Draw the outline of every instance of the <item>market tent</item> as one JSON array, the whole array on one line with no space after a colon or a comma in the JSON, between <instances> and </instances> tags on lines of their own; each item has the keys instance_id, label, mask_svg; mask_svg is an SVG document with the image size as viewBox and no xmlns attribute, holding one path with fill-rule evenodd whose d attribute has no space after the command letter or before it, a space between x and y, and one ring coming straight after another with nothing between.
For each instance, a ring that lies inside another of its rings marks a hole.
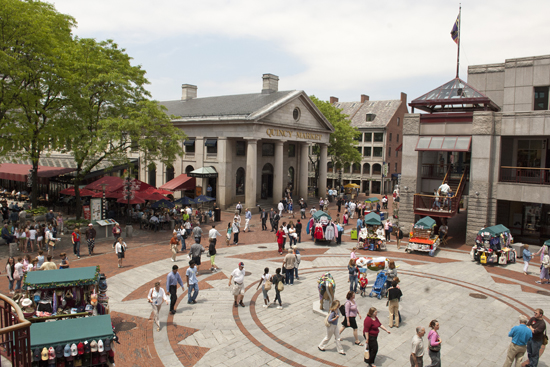
<instances>
[{"instance_id":1,"label":"market tent","mask_svg":"<svg viewBox=\"0 0 550 367\"><path fill-rule=\"evenodd\" d=\"M85 189L99 191L103 191L102 184L106 185L105 189L106 193L108 191L112 191L114 188L119 186L123 181L123 179L119 177L113 176L104 176L104 177L87 185L84 187Z\"/></svg>"},{"instance_id":2,"label":"market tent","mask_svg":"<svg viewBox=\"0 0 550 367\"><path fill-rule=\"evenodd\" d=\"M119 198L117 201L118 203L134 205L135 204L140 204L145 202L147 200L141 196L137 194L135 194L133 199L131 199L128 203L128 199L123 197Z\"/></svg>"},{"instance_id":3,"label":"market tent","mask_svg":"<svg viewBox=\"0 0 550 367\"><path fill-rule=\"evenodd\" d=\"M161 188L155 188L153 187L146 190L145 193L149 194L153 193L157 193L162 195L166 195L173 194L172 192Z\"/></svg>"},{"instance_id":4,"label":"market tent","mask_svg":"<svg viewBox=\"0 0 550 367\"><path fill-rule=\"evenodd\" d=\"M31 349L55 347L59 345L65 346L67 344L77 343L86 340L112 339L114 335L110 315L96 315L98 316L59 320L52 322L42 322L30 324L30 337ZM47 273L51 271L38 272L41 273Z\"/></svg>"},{"instance_id":5,"label":"market tent","mask_svg":"<svg viewBox=\"0 0 550 367\"><path fill-rule=\"evenodd\" d=\"M202 167L186 174L190 177L203 178L211 178L218 177L218 174L216 170L213 166L209 166L207 167Z\"/></svg>"},{"instance_id":6,"label":"market tent","mask_svg":"<svg viewBox=\"0 0 550 367\"><path fill-rule=\"evenodd\" d=\"M503 233L506 232L510 233L510 230L506 227L500 224L482 229L477 233L480 234L484 232L488 232L493 237L498 236Z\"/></svg>"},{"instance_id":7,"label":"market tent","mask_svg":"<svg viewBox=\"0 0 550 367\"><path fill-rule=\"evenodd\" d=\"M158 193L151 193L145 192L141 192L140 191L139 196L146 200L155 201L166 199L166 197L165 196Z\"/></svg>"},{"instance_id":8,"label":"market tent","mask_svg":"<svg viewBox=\"0 0 550 367\"><path fill-rule=\"evenodd\" d=\"M197 203L192 199L187 197L183 197L179 199L175 201L174 200L174 204L179 205L192 205Z\"/></svg>"},{"instance_id":9,"label":"market tent","mask_svg":"<svg viewBox=\"0 0 550 367\"><path fill-rule=\"evenodd\" d=\"M329 220L333 220L332 219L329 214L325 213L324 211L318 210L313 214L313 218L316 220L318 220L322 217L324 216L328 218Z\"/></svg>"},{"instance_id":10,"label":"market tent","mask_svg":"<svg viewBox=\"0 0 550 367\"><path fill-rule=\"evenodd\" d=\"M436 225L436 221L430 217L428 216L426 216L415 223L414 227L417 228L427 229L431 228Z\"/></svg>"},{"instance_id":11,"label":"market tent","mask_svg":"<svg viewBox=\"0 0 550 367\"><path fill-rule=\"evenodd\" d=\"M350 183L344 186L346 188L360 188L360 186L354 183Z\"/></svg>"},{"instance_id":12,"label":"market tent","mask_svg":"<svg viewBox=\"0 0 550 367\"><path fill-rule=\"evenodd\" d=\"M379 201L379 199L375 197L371 197L367 199L366 198L365 203L374 203Z\"/></svg>"},{"instance_id":13,"label":"market tent","mask_svg":"<svg viewBox=\"0 0 550 367\"><path fill-rule=\"evenodd\" d=\"M199 204L200 203L204 203L212 201L214 201L217 199L203 195L199 195L201 196L198 196L194 199L195 203Z\"/></svg>"},{"instance_id":14,"label":"market tent","mask_svg":"<svg viewBox=\"0 0 550 367\"><path fill-rule=\"evenodd\" d=\"M139 189L135 191L139 192L143 192L146 191L151 188L154 188L154 186L148 184L142 181L136 179L136 180L133 181L134 183L139 185ZM117 185L113 187L108 189L108 191L111 191L122 192L126 183L126 180L121 180L121 182Z\"/></svg>"},{"instance_id":15,"label":"market tent","mask_svg":"<svg viewBox=\"0 0 550 367\"><path fill-rule=\"evenodd\" d=\"M122 192L105 192L105 198L110 198L119 199L123 197L123 196ZM97 192L92 195L93 198L103 198L103 192L101 191L102 192Z\"/></svg>"},{"instance_id":16,"label":"market tent","mask_svg":"<svg viewBox=\"0 0 550 367\"><path fill-rule=\"evenodd\" d=\"M72 196L75 196L75 187L73 186L70 187L60 191L60 194ZM93 196L96 192L83 188L82 187L79 191L81 197Z\"/></svg>"},{"instance_id":17,"label":"market tent","mask_svg":"<svg viewBox=\"0 0 550 367\"><path fill-rule=\"evenodd\" d=\"M196 180L194 177L190 177L186 174L181 174L168 182L161 186L160 185L160 189L163 189L173 191L177 191L190 190L195 188L196 184Z\"/></svg>"},{"instance_id":18,"label":"market tent","mask_svg":"<svg viewBox=\"0 0 550 367\"><path fill-rule=\"evenodd\" d=\"M381 220L379 215L373 212L371 212L365 216L364 221L365 225L381 225Z\"/></svg>"},{"instance_id":19,"label":"market tent","mask_svg":"<svg viewBox=\"0 0 550 367\"><path fill-rule=\"evenodd\" d=\"M170 201L166 199L162 199L152 204L151 206L153 209L164 208L174 208L175 204Z\"/></svg>"},{"instance_id":20,"label":"market tent","mask_svg":"<svg viewBox=\"0 0 550 367\"><path fill-rule=\"evenodd\" d=\"M88 267L74 268L32 272L26 272L23 284L23 289L48 289L58 287L58 288L97 284L99 277L99 266L92 266Z\"/></svg>"}]
</instances>

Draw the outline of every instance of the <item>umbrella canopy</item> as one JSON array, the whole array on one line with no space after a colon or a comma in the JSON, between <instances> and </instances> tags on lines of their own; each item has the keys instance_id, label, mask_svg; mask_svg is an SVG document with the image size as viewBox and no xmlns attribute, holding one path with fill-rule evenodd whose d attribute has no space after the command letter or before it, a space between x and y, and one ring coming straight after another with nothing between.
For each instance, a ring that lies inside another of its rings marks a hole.
<instances>
[{"instance_id":1,"label":"umbrella canopy","mask_svg":"<svg viewBox=\"0 0 550 367\"><path fill-rule=\"evenodd\" d=\"M313 214L313 218L316 220L318 220L322 217L324 216L328 218L328 220L330 220L332 219L330 215L324 212L325 211L318 210Z\"/></svg>"},{"instance_id":2,"label":"umbrella canopy","mask_svg":"<svg viewBox=\"0 0 550 367\"><path fill-rule=\"evenodd\" d=\"M434 227L436 224L435 220L428 216L427 216L423 218L416 222L414 226L415 228L419 228L428 229Z\"/></svg>"},{"instance_id":3,"label":"umbrella canopy","mask_svg":"<svg viewBox=\"0 0 550 367\"><path fill-rule=\"evenodd\" d=\"M549 246L550 246L550 240L546 240L544 243L544 245Z\"/></svg>"},{"instance_id":4,"label":"umbrella canopy","mask_svg":"<svg viewBox=\"0 0 550 367\"><path fill-rule=\"evenodd\" d=\"M105 186L105 190L108 191L112 191L114 188L120 186L123 181L124 180L119 177L113 176L106 176L85 186L86 189L93 190L102 191L103 189L101 185L104 184Z\"/></svg>"},{"instance_id":5,"label":"umbrella canopy","mask_svg":"<svg viewBox=\"0 0 550 367\"><path fill-rule=\"evenodd\" d=\"M123 197L123 196L122 192L106 192L105 195L106 198L111 198L118 199ZM92 196L92 197L97 198L103 198L103 192L95 192Z\"/></svg>"},{"instance_id":6,"label":"umbrella canopy","mask_svg":"<svg viewBox=\"0 0 550 367\"><path fill-rule=\"evenodd\" d=\"M166 199L161 199L163 200L158 200L158 201L151 205L151 207L155 209L162 208L174 208L175 204L172 202Z\"/></svg>"},{"instance_id":7,"label":"umbrella canopy","mask_svg":"<svg viewBox=\"0 0 550 367\"><path fill-rule=\"evenodd\" d=\"M490 233L492 237L494 237L498 236L503 233L506 232L510 233L510 230L506 227L503 225L499 224L497 225L485 228L479 231L478 234L480 234L483 232L488 232Z\"/></svg>"},{"instance_id":8,"label":"umbrella canopy","mask_svg":"<svg viewBox=\"0 0 550 367\"><path fill-rule=\"evenodd\" d=\"M149 194L157 193L163 195L173 194L173 192L161 188L157 188L151 187L144 191Z\"/></svg>"},{"instance_id":9,"label":"umbrella canopy","mask_svg":"<svg viewBox=\"0 0 550 367\"><path fill-rule=\"evenodd\" d=\"M82 197L93 196L95 193L96 192L83 188L79 190L81 198ZM73 186L60 191L60 194L75 196L75 187Z\"/></svg>"},{"instance_id":10,"label":"umbrella canopy","mask_svg":"<svg viewBox=\"0 0 550 367\"><path fill-rule=\"evenodd\" d=\"M209 197L205 195L201 195L197 197L193 200L198 204L199 203L204 203L217 200L215 198Z\"/></svg>"},{"instance_id":11,"label":"umbrella canopy","mask_svg":"<svg viewBox=\"0 0 550 367\"><path fill-rule=\"evenodd\" d=\"M373 212L371 212L365 216L364 221L365 225L380 225L382 224L379 215Z\"/></svg>"},{"instance_id":12,"label":"umbrella canopy","mask_svg":"<svg viewBox=\"0 0 550 367\"><path fill-rule=\"evenodd\" d=\"M144 182L139 180L135 180L134 182L138 184L139 184L139 189L136 191L141 192L143 192L147 190L152 188L155 189L154 186L148 184ZM126 183L126 180L121 180L121 181L118 185L109 188L109 191L120 192L122 192Z\"/></svg>"},{"instance_id":13,"label":"umbrella canopy","mask_svg":"<svg viewBox=\"0 0 550 367\"><path fill-rule=\"evenodd\" d=\"M136 204L140 204L145 202L145 199L142 197L138 195L135 195L135 197L129 201L130 206L131 205ZM118 199L117 202L125 204L128 204L128 200L122 197Z\"/></svg>"},{"instance_id":14,"label":"umbrella canopy","mask_svg":"<svg viewBox=\"0 0 550 367\"><path fill-rule=\"evenodd\" d=\"M146 192L140 192L139 196L145 199L145 200L156 201L166 199L166 197L165 196L158 193L152 193L150 194Z\"/></svg>"},{"instance_id":15,"label":"umbrella canopy","mask_svg":"<svg viewBox=\"0 0 550 367\"><path fill-rule=\"evenodd\" d=\"M365 203L374 203L379 201L379 199L375 197L371 197L367 199L366 198Z\"/></svg>"},{"instance_id":16,"label":"umbrella canopy","mask_svg":"<svg viewBox=\"0 0 550 367\"><path fill-rule=\"evenodd\" d=\"M184 196L184 197L181 198L175 201L174 200L174 204L179 205L192 205L197 203L192 199Z\"/></svg>"},{"instance_id":17,"label":"umbrella canopy","mask_svg":"<svg viewBox=\"0 0 550 367\"><path fill-rule=\"evenodd\" d=\"M350 183L344 186L346 188L360 188L360 186L354 183Z\"/></svg>"}]
</instances>

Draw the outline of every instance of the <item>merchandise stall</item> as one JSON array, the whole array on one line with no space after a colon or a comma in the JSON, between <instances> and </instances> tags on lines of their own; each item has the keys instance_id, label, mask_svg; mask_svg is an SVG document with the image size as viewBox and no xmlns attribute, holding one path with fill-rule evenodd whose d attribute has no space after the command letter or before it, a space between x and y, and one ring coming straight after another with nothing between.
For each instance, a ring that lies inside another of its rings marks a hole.
<instances>
[{"instance_id":1,"label":"merchandise stall","mask_svg":"<svg viewBox=\"0 0 550 367\"><path fill-rule=\"evenodd\" d=\"M338 233L336 224L332 222L332 219L329 214L319 210L314 213L312 217L308 223L308 234L313 233L314 243L321 242L329 242L336 241L336 237Z\"/></svg>"},{"instance_id":2,"label":"merchandise stall","mask_svg":"<svg viewBox=\"0 0 550 367\"><path fill-rule=\"evenodd\" d=\"M513 238L509 229L502 224L497 225L481 229L478 233L476 237L475 243L470 253L473 260L483 264L499 264L503 265L516 262L517 255L516 251L512 248Z\"/></svg>"},{"instance_id":3,"label":"merchandise stall","mask_svg":"<svg viewBox=\"0 0 550 367\"><path fill-rule=\"evenodd\" d=\"M440 237L434 233L434 231L436 224L435 220L428 216L421 219L413 226L408 245L405 251L409 253L415 251L428 252L430 256L434 256L437 249L440 245Z\"/></svg>"},{"instance_id":4,"label":"merchandise stall","mask_svg":"<svg viewBox=\"0 0 550 367\"><path fill-rule=\"evenodd\" d=\"M386 250L386 240L381 220L379 215L375 213L371 212L365 216L364 221L365 227L361 229L361 230L358 236L358 246L363 248L365 250L369 250L373 251L378 250Z\"/></svg>"}]
</instances>

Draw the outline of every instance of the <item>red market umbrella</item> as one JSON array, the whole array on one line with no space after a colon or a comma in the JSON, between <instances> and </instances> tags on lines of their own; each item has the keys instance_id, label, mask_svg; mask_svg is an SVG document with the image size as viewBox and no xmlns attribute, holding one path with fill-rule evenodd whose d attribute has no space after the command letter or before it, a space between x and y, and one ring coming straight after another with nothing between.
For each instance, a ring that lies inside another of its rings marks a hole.
<instances>
[{"instance_id":1,"label":"red market umbrella","mask_svg":"<svg viewBox=\"0 0 550 367\"><path fill-rule=\"evenodd\" d=\"M130 206L131 205L136 204L140 204L145 202L145 200L142 196L136 195L134 195L134 198L129 201ZM126 198L122 197L118 199L117 202L124 204L128 204L128 200Z\"/></svg>"},{"instance_id":2,"label":"red market umbrella","mask_svg":"<svg viewBox=\"0 0 550 367\"><path fill-rule=\"evenodd\" d=\"M146 200L155 201L161 200L163 199L167 199L165 196L158 193L154 193L148 194L147 192L143 192L139 194L141 195L140 196Z\"/></svg>"},{"instance_id":3,"label":"red market umbrella","mask_svg":"<svg viewBox=\"0 0 550 367\"><path fill-rule=\"evenodd\" d=\"M60 191L60 194L74 196L76 195L74 186L73 186ZM80 190L80 196L82 197L93 196L95 193L96 192L83 188L81 189Z\"/></svg>"},{"instance_id":4,"label":"red market umbrella","mask_svg":"<svg viewBox=\"0 0 550 367\"><path fill-rule=\"evenodd\" d=\"M106 198L113 198L117 199L122 198L123 195L122 192L106 192L105 195ZM103 198L103 192L95 192L92 196L92 197L97 198Z\"/></svg>"},{"instance_id":5,"label":"red market umbrella","mask_svg":"<svg viewBox=\"0 0 550 367\"><path fill-rule=\"evenodd\" d=\"M159 193L157 194L166 195L173 194L173 192L164 189L156 188L148 188L145 192L148 194Z\"/></svg>"},{"instance_id":6,"label":"red market umbrella","mask_svg":"<svg viewBox=\"0 0 550 367\"><path fill-rule=\"evenodd\" d=\"M154 186L148 184L144 182L139 180L137 180L133 181L140 185L138 192L144 192L149 189L155 189ZM121 192L124 190L125 182L127 181L123 181L118 185L112 187L111 191L116 192Z\"/></svg>"}]
</instances>

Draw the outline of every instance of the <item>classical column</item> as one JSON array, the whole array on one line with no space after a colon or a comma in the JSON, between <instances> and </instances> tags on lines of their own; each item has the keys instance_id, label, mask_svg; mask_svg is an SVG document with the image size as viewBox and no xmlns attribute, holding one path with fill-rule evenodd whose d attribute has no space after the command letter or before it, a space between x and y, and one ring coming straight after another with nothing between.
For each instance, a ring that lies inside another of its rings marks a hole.
<instances>
[{"instance_id":1,"label":"classical column","mask_svg":"<svg viewBox=\"0 0 550 367\"><path fill-rule=\"evenodd\" d=\"M309 147L309 143L303 143L299 146L301 147L300 152L299 177L298 182L299 186L298 193L300 197L307 200L308 190L308 173Z\"/></svg>"},{"instance_id":2,"label":"classical column","mask_svg":"<svg viewBox=\"0 0 550 367\"><path fill-rule=\"evenodd\" d=\"M319 181L318 185L319 191L318 195L321 197L326 197L327 183L327 158L328 144L320 144L320 151L319 174Z\"/></svg>"},{"instance_id":3,"label":"classical column","mask_svg":"<svg viewBox=\"0 0 550 367\"><path fill-rule=\"evenodd\" d=\"M246 167L245 178L246 176L245 191L245 202L246 206L252 211L256 206L257 182L257 139L247 139L247 148Z\"/></svg>"},{"instance_id":4,"label":"classical column","mask_svg":"<svg viewBox=\"0 0 550 367\"><path fill-rule=\"evenodd\" d=\"M273 187L273 203L276 204L282 199L283 195L283 149L284 141L276 141L275 144L274 168Z\"/></svg>"}]
</instances>

